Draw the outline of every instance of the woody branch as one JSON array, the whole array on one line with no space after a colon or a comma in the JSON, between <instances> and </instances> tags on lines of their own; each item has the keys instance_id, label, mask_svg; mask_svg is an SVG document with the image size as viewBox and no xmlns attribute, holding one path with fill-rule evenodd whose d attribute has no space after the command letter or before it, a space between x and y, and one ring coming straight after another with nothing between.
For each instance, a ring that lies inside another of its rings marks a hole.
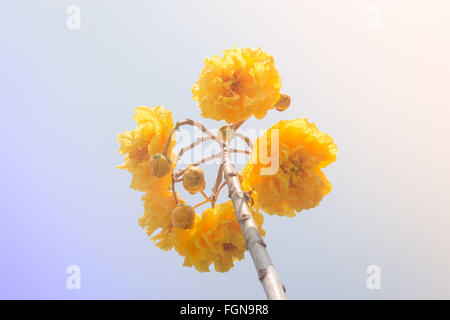
<instances>
[{"instance_id":1,"label":"woody branch","mask_svg":"<svg viewBox=\"0 0 450 320\"><path fill-rule=\"evenodd\" d=\"M285 289L273 265L266 248L266 245L260 234L256 223L253 218L248 204L249 196L242 191L238 175L231 160L231 153L243 153L250 154L249 150L240 150L229 147L229 141L235 136L243 140L251 149L252 145L251 140L243 134L236 132L243 122L228 126L230 131L220 129L217 136L213 134L200 122L187 119L177 123L171 135L183 125L187 125L194 126L201 130L206 136L199 138L191 144L186 147L182 148L178 154L177 159L189 150L200 144L210 140L217 142L221 147L221 152L202 159L192 165L196 166L220 157L222 162L219 168L217 178L212 190L212 194L209 198L202 192L206 200L193 207L195 208L205 203L210 202L213 207L220 191L226 185L228 185L229 193L229 197L232 201L235 211L236 217L239 223L245 239L246 244L246 248L250 253L256 269L258 277L263 287L268 299L277 299L281 300L286 299ZM178 172L172 175L172 189L175 199L178 203L175 190L175 182L180 182L186 169L180 169ZM164 151L167 151L167 147L170 142L170 138L169 140ZM225 182L221 184L223 176ZM232 136L228 136L231 130ZM221 129L228 129L225 126Z\"/></svg>"}]
</instances>

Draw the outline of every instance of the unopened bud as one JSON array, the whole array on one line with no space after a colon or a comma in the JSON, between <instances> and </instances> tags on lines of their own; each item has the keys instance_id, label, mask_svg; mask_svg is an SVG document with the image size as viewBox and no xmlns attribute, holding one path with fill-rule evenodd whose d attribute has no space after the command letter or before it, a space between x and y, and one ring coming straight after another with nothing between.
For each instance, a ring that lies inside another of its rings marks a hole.
<instances>
[{"instance_id":1,"label":"unopened bud","mask_svg":"<svg viewBox=\"0 0 450 320\"><path fill-rule=\"evenodd\" d=\"M195 212L193 208L190 206L182 204L180 204L172 211L171 216L172 226L184 229L188 229L192 228L195 216Z\"/></svg>"},{"instance_id":2,"label":"unopened bud","mask_svg":"<svg viewBox=\"0 0 450 320\"><path fill-rule=\"evenodd\" d=\"M191 166L187 168L188 169L184 172L183 179L183 186L186 190L192 194L194 194L204 189L205 185L205 181L204 174L203 170L200 167L196 166Z\"/></svg>"},{"instance_id":3,"label":"unopened bud","mask_svg":"<svg viewBox=\"0 0 450 320\"><path fill-rule=\"evenodd\" d=\"M287 95L282 93L279 100L275 105L276 110L279 111L285 111L290 105L290 97Z\"/></svg>"},{"instance_id":4,"label":"unopened bud","mask_svg":"<svg viewBox=\"0 0 450 320\"><path fill-rule=\"evenodd\" d=\"M224 141L225 142L229 141L234 138L235 132L230 126L226 125L224 126L222 126L218 131L218 137L220 141Z\"/></svg>"},{"instance_id":5,"label":"unopened bud","mask_svg":"<svg viewBox=\"0 0 450 320\"><path fill-rule=\"evenodd\" d=\"M160 153L155 153L157 154L153 154L149 161L149 165L150 171L152 175L158 177L162 177L170 173L171 169L171 163L167 156L164 155Z\"/></svg>"}]
</instances>

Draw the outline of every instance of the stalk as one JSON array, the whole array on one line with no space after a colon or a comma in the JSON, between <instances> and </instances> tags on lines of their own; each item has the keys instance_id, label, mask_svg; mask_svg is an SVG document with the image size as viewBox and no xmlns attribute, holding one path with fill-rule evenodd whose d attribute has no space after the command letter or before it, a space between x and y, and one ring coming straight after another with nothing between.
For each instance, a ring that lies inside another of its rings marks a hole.
<instances>
[{"instance_id":1,"label":"stalk","mask_svg":"<svg viewBox=\"0 0 450 320\"><path fill-rule=\"evenodd\" d=\"M267 251L266 246L259 232L256 224L254 220L247 202L247 197L242 190L238 175L231 160L230 151L228 142L223 144L222 153L222 161L225 181L227 182L229 192L229 196L232 201L237 219L243 232L246 243L246 247L250 254L254 263L257 274L266 294L267 298L271 300L286 300L285 289L279 278L278 274L274 267Z\"/></svg>"}]
</instances>

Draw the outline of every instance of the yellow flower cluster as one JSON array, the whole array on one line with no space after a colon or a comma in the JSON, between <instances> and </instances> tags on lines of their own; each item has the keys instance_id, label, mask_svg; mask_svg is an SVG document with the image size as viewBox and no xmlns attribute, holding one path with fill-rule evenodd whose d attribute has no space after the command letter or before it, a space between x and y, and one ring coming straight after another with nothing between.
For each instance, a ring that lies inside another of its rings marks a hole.
<instances>
[{"instance_id":1,"label":"yellow flower cluster","mask_svg":"<svg viewBox=\"0 0 450 320\"><path fill-rule=\"evenodd\" d=\"M160 106L152 108L137 107L134 117L138 128L118 134L119 150L125 157L125 162L119 168L128 170L132 175L131 188L143 192L144 213L138 221L155 245L163 250L175 249L184 259L183 266L194 267L201 272L207 272L213 264L216 271L225 272L232 268L235 261L243 259L246 248L244 237L236 217L231 200L214 206L198 214L179 195L175 197L171 188L173 171L176 161L173 150L175 144L174 127L171 111ZM263 218L260 209L270 214L291 217L302 210L316 207L331 190L331 185L322 170L336 159L337 148L330 136L318 130L316 126L305 119L279 121L257 139L252 151L252 157L239 176L244 191L251 191L252 204L250 209L261 235L266 234L262 228ZM215 56L204 60L205 65L196 84L192 87L193 99L198 102L203 117L237 124L253 116L261 120L274 106L279 111L285 111L290 105L290 96L280 93L281 81L272 56L260 49L233 49L223 50L223 57ZM192 165L184 171L183 186L191 194L202 192L207 199L203 202L215 203L203 193L205 178L201 168ZM220 141L230 141L236 130L224 125L216 138ZM276 172L266 175L261 170L276 165ZM278 145L272 146L272 137L278 135ZM225 135L228 129L233 135Z\"/></svg>"},{"instance_id":2,"label":"yellow flower cluster","mask_svg":"<svg viewBox=\"0 0 450 320\"><path fill-rule=\"evenodd\" d=\"M325 195L331 191L331 185L321 169L336 160L337 147L330 136L318 130L316 126L305 119L297 119L286 121L280 121L259 137L252 151L252 156L256 161L249 161L242 172L243 179L242 185L245 190L251 190L257 194L259 200L257 205L266 213L287 216L295 216L295 212L299 212L304 209L316 207ZM267 155L274 160L276 155L271 155L271 149L272 134L279 134L279 148L274 148L279 154L279 167L277 173L270 175L261 175L261 168L269 167L271 163L265 164L260 155ZM259 150L263 145L266 141L267 150Z\"/></svg>"},{"instance_id":3,"label":"yellow flower cluster","mask_svg":"<svg viewBox=\"0 0 450 320\"><path fill-rule=\"evenodd\" d=\"M218 120L224 120L231 124L248 119L253 115L258 119L262 119L270 108L271 110L280 98L281 79L275 66L273 57L259 48L255 50L248 48L235 48L222 51L224 56L214 56L203 61L205 65L196 84L192 87L193 99L198 102L203 117Z\"/></svg>"}]
</instances>

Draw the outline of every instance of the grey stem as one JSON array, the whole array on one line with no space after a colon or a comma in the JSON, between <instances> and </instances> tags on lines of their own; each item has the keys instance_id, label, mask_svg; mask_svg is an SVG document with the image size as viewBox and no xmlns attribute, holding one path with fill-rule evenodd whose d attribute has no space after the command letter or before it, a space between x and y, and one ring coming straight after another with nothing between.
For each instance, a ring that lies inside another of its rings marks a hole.
<instances>
[{"instance_id":1,"label":"grey stem","mask_svg":"<svg viewBox=\"0 0 450 320\"><path fill-rule=\"evenodd\" d=\"M260 281L269 300L286 300L285 288L281 282L267 251L266 246L258 230L258 228L254 220L247 202L247 197L242 190L240 183L239 177L232 163L228 143L224 143L222 153L222 161L225 179L227 183L229 191L229 196L232 201L237 219L243 232L246 243L247 250L249 251L253 261Z\"/></svg>"}]
</instances>

